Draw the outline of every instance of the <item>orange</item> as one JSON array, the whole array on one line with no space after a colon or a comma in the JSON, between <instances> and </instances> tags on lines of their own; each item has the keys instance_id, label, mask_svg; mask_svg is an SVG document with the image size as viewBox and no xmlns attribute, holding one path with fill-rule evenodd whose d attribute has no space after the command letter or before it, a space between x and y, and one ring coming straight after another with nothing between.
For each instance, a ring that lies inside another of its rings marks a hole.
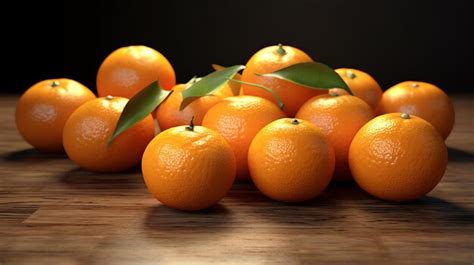
<instances>
[{"instance_id":1,"label":"orange","mask_svg":"<svg viewBox=\"0 0 474 265\"><path fill-rule=\"evenodd\" d=\"M429 83L416 81L406 81L393 86L384 93L377 112L380 114L396 112L403 112L423 118L432 124L438 131L445 140L448 137L453 127L455 119L455 114L453 105L447 94L434 85Z\"/></svg>"},{"instance_id":2,"label":"orange","mask_svg":"<svg viewBox=\"0 0 474 265\"><path fill-rule=\"evenodd\" d=\"M210 108L222 100L222 98L214 95L204 96L193 101L182 110L179 109L183 98L181 93L186 87L186 85L183 84L177 85L173 88L173 93L157 108L156 115L161 130L165 130L169 128L189 123L189 122L193 116L195 125L201 125L203 117Z\"/></svg>"},{"instance_id":3,"label":"orange","mask_svg":"<svg viewBox=\"0 0 474 265\"><path fill-rule=\"evenodd\" d=\"M97 88L99 96L105 96L110 95L131 98L138 92L153 82L158 80L160 85L164 88L170 90L176 83L174 69L166 58L159 52L151 48L144 46L129 46L120 48L111 53L102 63L97 74Z\"/></svg>"},{"instance_id":4,"label":"orange","mask_svg":"<svg viewBox=\"0 0 474 265\"><path fill-rule=\"evenodd\" d=\"M269 73L276 71L294 64L313 61L310 56L298 49L290 46L271 46L262 49L253 55L247 63L242 75L242 81L259 84L271 89L280 97L285 105L284 111L288 116L293 117L301 106L309 99L317 95L325 93L323 90L316 90L291 83L287 81L278 79L273 77L267 77L257 76L256 73L262 74ZM252 95L262 97L277 103L271 93L256 87L247 85L241 85L242 93L246 95Z\"/></svg>"},{"instance_id":5,"label":"orange","mask_svg":"<svg viewBox=\"0 0 474 265\"><path fill-rule=\"evenodd\" d=\"M229 145L223 137L216 132L205 127L192 125L175 127L164 131L154 138L144 152L142 163L142 172L149 191L161 202L170 207L181 210L198 210L210 207L220 201L230 189L235 178L236 165L234 155Z\"/></svg>"},{"instance_id":6,"label":"orange","mask_svg":"<svg viewBox=\"0 0 474 265\"><path fill-rule=\"evenodd\" d=\"M242 180L245 179L250 179L248 172L247 160L248 148L253 138L259 130L269 123L277 119L285 117L285 114L275 105L271 102L262 98L250 96L237 96L227 98L212 107L205 116L202 123L204 126L214 130L221 134L229 143L236 157L237 169L237 178Z\"/></svg>"},{"instance_id":7,"label":"orange","mask_svg":"<svg viewBox=\"0 0 474 265\"><path fill-rule=\"evenodd\" d=\"M448 159L446 146L442 138L433 126L421 118L403 113L390 113L375 118L361 128L354 138L349 151L349 160L350 168L354 178L360 187L374 196L384 200L393 201L407 201L414 200L423 196L432 190L440 181L446 169Z\"/></svg>"},{"instance_id":8,"label":"orange","mask_svg":"<svg viewBox=\"0 0 474 265\"><path fill-rule=\"evenodd\" d=\"M63 137L64 147L68 157L80 166L88 170L102 172L116 172L128 169L138 164L147 145L154 136L154 123L150 114L144 119L122 133L107 147L107 143L115 128L120 115L129 99L125 98L109 96L105 98L98 98L84 104L71 114L64 128Z\"/></svg>"},{"instance_id":9,"label":"orange","mask_svg":"<svg viewBox=\"0 0 474 265\"><path fill-rule=\"evenodd\" d=\"M36 148L43 151L59 152L63 151L62 135L64 126L67 119L75 109L87 101L94 99L95 95L85 86L73 80L64 78L60 79L55 79L45 80L37 83L31 87L22 95L17 104L15 116L17 129L24 139L30 144Z\"/></svg>"},{"instance_id":10,"label":"orange","mask_svg":"<svg viewBox=\"0 0 474 265\"><path fill-rule=\"evenodd\" d=\"M367 103L357 97L348 95L331 95L325 94L313 98L304 104L296 115L297 118L307 120L320 128L334 148L336 160L336 166L334 180L352 180L348 163L348 156L349 148L353 138L359 129L366 123L374 117L373 111Z\"/></svg>"},{"instance_id":11,"label":"orange","mask_svg":"<svg viewBox=\"0 0 474 265\"><path fill-rule=\"evenodd\" d=\"M335 70L341 77L349 87L355 96L360 98L370 105L371 108L375 110L377 107L382 97L383 92L380 86L376 80L372 76L367 73L360 70L348 68L340 68ZM347 94L345 90L339 88L331 89L328 93Z\"/></svg>"},{"instance_id":12,"label":"orange","mask_svg":"<svg viewBox=\"0 0 474 265\"><path fill-rule=\"evenodd\" d=\"M334 151L329 142L319 128L307 121L296 119L283 118L269 124L259 131L253 140L249 149L248 160L251 177L258 189L267 196L275 200L286 202L296 202L305 201L314 198L324 190L330 181L334 171L335 163Z\"/></svg>"}]
</instances>

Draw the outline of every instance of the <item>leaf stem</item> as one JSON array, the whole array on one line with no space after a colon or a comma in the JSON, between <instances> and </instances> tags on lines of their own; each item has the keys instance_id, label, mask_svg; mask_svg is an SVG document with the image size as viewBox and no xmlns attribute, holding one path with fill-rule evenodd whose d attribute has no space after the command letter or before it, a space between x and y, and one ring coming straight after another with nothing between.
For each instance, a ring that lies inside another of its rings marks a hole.
<instances>
[{"instance_id":1,"label":"leaf stem","mask_svg":"<svg viewBox=\"0 0 474 265\"><path fill-rule=\"evenodd\" d=\"M186 125L186 130L190 131L194 131L194 120L195 116L192 116L191 121L190 119L190 123L187 127Z\"/></svg>"},{"instance_id":2,"label":"leaf stem","mask_svg":"<svg viewBox=\"0 0 474 265\"><path fill-rule=\"evenodd\" d=\"M294 125L297 125L301 122L297 119L293 119L291 123Z\"/></svg>"},{"instance_id":3,"label":"leaf stem","mask_svg":"<svg viewBox=\"0 0 474 265\"><path fill-rule=\"evenodd\" d=\"M286 50L284 49L282 44L280 42L278 45L278 48L276 52L280 55L283 56L287 54Z\"/></svg>"},{"instance_id":4,"label":"leaf stem","mask_svg":"<svg viewBox=\"0 0 474 265\"><path fill-rule=\"evenodd\" d=\"M352 79L356 78L357 77L355 73L353 71L349 70L346 72L346 77Z\"/></svg>"},{"instance_id":5,"label":"leaf stem","mask_svg":"<svg viewBox=\"0 0 474 265\"><path fill-rule=\"evenodd\" d=\"M279 96L272 90L262 85L257 84L243 81L231 78L227 80L231 81L236 82L241 84L248 85L260 88L272 94L275 99L277 100L279 108L283 110L285 106L283 102Z\"/></svg>"}]
</instances>

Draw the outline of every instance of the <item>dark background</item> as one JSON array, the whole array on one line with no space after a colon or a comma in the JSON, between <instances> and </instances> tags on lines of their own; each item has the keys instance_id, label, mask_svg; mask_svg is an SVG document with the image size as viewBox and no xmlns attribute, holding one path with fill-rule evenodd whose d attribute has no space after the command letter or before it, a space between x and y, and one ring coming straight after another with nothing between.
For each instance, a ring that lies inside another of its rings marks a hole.
<instances>
[{"instance_id":1,"label":"dark background","mask_svg":"<svg viewBox=\"0 0 474 265\"><path fill-rule=\"evenodd\" d=\"M470 37L474 31L473 14L470 1L347 1L337 0L315 1L305 0L271 1L246 0L242 1L150 1L73 1L57 2L35 1L16 1L2 7L1 15L3 56L3 75L6 80L1 87L3 92L22 92L36 82L46 78L65 77L76 79L95 91L95 75L102 60L115 49L125 45L142 44L155 48L166 56L174 66L178 82L184 82L195 75L204 75L211 71L210 64L216 63L224 65L245 64L249 57L260 48L280 42L303 49L317 61L323 62L333 67L352 67L367 71L375 77L384 89L403 80L416 80L432 82L450 93L462 91L471 91L473 80L473 42Z\"/></svg>"}]
</instances>

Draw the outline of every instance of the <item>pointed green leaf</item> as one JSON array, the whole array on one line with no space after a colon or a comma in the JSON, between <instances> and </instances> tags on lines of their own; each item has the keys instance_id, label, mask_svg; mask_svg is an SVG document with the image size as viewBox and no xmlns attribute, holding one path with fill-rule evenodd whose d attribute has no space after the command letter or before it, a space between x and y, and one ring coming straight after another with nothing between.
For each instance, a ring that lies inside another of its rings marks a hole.
<instances>
[{"instance_id":1,"label":"pointed green leaf","mask_svg":"<svg viewBox=\"0 0 474 265\"><path fill-rule=\"evenodd\" d=\"M316 62L306 62L292 65L274 72L266 74L255 73L260 76L273 77L291 82L300 85L314 89L323 89L325 90L335 88L341 88L347 91L350 95L354 95L347 85L339 75L330 67L324 64Z\"/></svg>"},{"instance_id":2,"label":"pointed green leaf","mask_svg":"<svg viewBox=\"0 0 474 265\"><path fill-rule=\"evenodd\" d=\"M227 83L236 73L245 68L245 66L241 65L234 65L236 66L227 67L217 71L211 73L192 84L191 86L181 92L182 94L183 100L180 106L180 110L184 109L188 105L194 100L202 96L208 95L214 91L214 90L218 89Z\"/></svg>"},{"instance_id":3,"label":"pointed green leaf","mask_svg":"<svg viewBox=\"0 0 474 265\"><path fill-rule=\"evenodd\" d=\"M153 82L134 96L129 100L124 108L118 121L114 132L108 142L109 146L115 138L123 132L137 123L143 119L159 106L173 91L169 91L165 90L160 86L158 82Z\"/></svg>"}]
</instances>

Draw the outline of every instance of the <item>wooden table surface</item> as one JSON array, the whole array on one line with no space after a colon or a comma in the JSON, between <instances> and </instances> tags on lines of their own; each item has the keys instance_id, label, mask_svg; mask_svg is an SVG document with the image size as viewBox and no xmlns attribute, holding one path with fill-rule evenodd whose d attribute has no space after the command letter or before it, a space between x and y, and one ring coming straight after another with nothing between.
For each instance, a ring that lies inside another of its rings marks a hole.
<instances>
[{"instance_id":1,"label":"wooden table surface","mask_svg":"<svg viewBox=\"0 0 474 265\"><path fill-rule=\"evenodd\" d=\"M179 212L161 205L146 190L139 169L119 174L96 174L80 169L63 155L39 153L24 142L15 130L14 119L14 108L17 96L0 95L0 264L188 264L193 263L246 264L345 264L472 264L474 248L474 184L474 96L457 95L453 97L457 114L455 129L447 141L449 148L449 165L442 182L427 196L415 202L402 204L380 201L363 192L354 184L332 185L318 198L305 204L285 204L272 201L262 195L249 183L236 183L228 196L217 206L204 212L192 213Z\"/></svg>"}]
</instances>

